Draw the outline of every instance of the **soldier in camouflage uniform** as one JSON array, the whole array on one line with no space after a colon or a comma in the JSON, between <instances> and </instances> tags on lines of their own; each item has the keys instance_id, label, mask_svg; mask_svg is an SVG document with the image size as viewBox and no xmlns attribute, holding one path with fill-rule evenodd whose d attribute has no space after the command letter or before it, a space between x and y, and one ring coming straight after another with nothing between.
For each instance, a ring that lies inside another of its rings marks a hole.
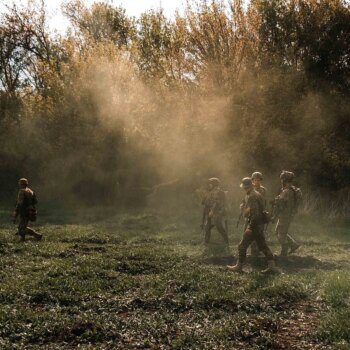
<instances>
[{"instance_id":1,"label":"soldier in camouflage uniform","mask_svg":"<svg viewBox=\"0 0 350 350\"><path fill-rule=\"evenodd\" d=\"M255 240L259 249L266 256L268 263L268 268L262 271L264 273L274 272L276 268L273 255L266 242L263 231L264 217L264 199L254 188L251 178L244 178L242 181L241 186L246 192L244 213L247 219L248 224L238 248L238 261L236 265L232 266L228 266L228 269L235 272L242 272L242 268L246 258L246 254L249 247Z\"/></svg>"},{"instance_id":2,"label":"soldier in camouflage uniform","mask_svg":"<svg viewBox=\"0 0 350 350\"><path fill-rule=\"evenodd\" d=\"M38 233L34 230L28 226L30 219L30 210L35 210L35 206L37 203L36 195L28 186L28 179L22 178L18 181L19 189L16 206L13 215L14 223L18 216L19 218L18 234L21 236L21 241L25 241L25 236L28 235L33 236L37 240L42 240L42 235Z\"/></svg>"},{"instance_id":3,"label":"soldier in camouflage uniform","mask_svg":"<svg viewBox=\"0 0 350 350\"><path fill-rule=\"evenodd\" d=\"M263 177L262 173L258 172L254 172L251 177L253 185L255 190L261 194L263 198L264 207L264 211L266 209L267 205L267 192L266 188L262 185Z\"/></svg>"},{"instance_id":4,"label":"soldier in camouflage uniform","mask_svg":"<svg viewBox=\"0 0 350 350\"><path fill-rule=\"evenodd\" d=\"M263 178L262 173L258 172L254 172L251 177L254 188L258 193L260 193L263 198L264 210L268 209L267 208L267 193L266 189L262 184ZM256 258L259 254L259 249L256 242L254 241L251 245L251 255ZM263 230L266 240L265 229L266 225L264 223L263 225Z\"/></svg>"},{"instance_id":5,"label":"soldier in camouflage uniform","mask_svg":"<svg viewBox=\"0 0 350 350\"><path fill-rule=\"evenodd\" d=\"M223 238L224 242L228 245L228 235L227 230L225 226L226 214L226 198L225 193L219 186L221 181L217 178L212 178L208 180L208 188L202 203L204 207L203 212L203 220L202 225L205 232L205 242L206 244L210 243L211 233L212 228L216 226L216 228Z\"/></svg>"},{"instance_id":6,"label":"soldier in camouflage uniform","mask_svg":"<svg viewBox=\"0 0 350 350\"><path fill-rule=\"evenodd\" d=\"M292 185L294 177L294 173L287 171L283 171L280 176L282 187L280 194L275 198L273 220L278 219L276 227L276 232L279 242L281 246L281 256L286 256L290 253L295 252L300 246L290 234L288 233L290 225L296 213L298 205L298 201L301 200L301 191L297 188Z\"/></svg>"}]
</instances>

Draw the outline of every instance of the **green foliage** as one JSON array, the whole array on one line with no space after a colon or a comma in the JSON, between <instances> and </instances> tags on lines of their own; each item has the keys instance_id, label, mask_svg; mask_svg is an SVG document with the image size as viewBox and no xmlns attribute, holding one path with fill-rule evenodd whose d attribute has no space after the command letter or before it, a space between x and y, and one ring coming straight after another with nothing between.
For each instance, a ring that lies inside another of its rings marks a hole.
<instances>
[{"instance_id":1,"label":"green foliage","mask_svg":"<svg viewBox=\"0 0 350 350\"><path fill-rule=\"evenodd\" d=\"M293 276L283 276L274 281L268 285L264 285L260 286L259 294L263 297L280 298L286 301L300 300L301 299L306 298L310 295L312 291L310 290L306 280L301 280L300 276L295 277Z\"/></svg>"},{"instance_id":2,"label":"green foliage","mask_svg":"<svg viewBox=\"0 0 350 350\"><path fill-rule=\"evenodd\" d=\"M327 301L334 307L348 307L350 300L350 276L347 272L339 271L329 276L325 282L324 291L324 295Z\"/></svg>"},{"instance_id":3,"label":"green foliage","mask_svg":"<svg viewBox=\"0 0 350 350\"><path fill-rule=\"evenodd\" d=\"M339 206L347 202L349 177L349 67L350 9L348 3L340 0L305 1L273 0L253 0L245 8L242 1L233 1L229 7L220 2L190 2L186 11L169 20L162 11L149 11L136 18L129 18L124 9L105 3L95 3L89 9L80 1L67 2L64 11L72 25L72 31L60 37L49 34L45 9L38 1L26 7L9 7L0 17L0 107L1 145L0 158L6 165L1 175L1 191L19 175L25 175L43 186L39 189L49 197L60 197L67 202L88 205L100 203L127 205L142 205L157 183L163 178L182 181L187 175L203 177L208 174L225 176L257 169L269 174L275 174L283 168L294 170L301 181L313 190L318 189L327 203L335 202L334 197L342 196ZM195 189L186 183L181 190ZM347 208L337 211L348 216ZM335 190L340 191L333 195L324 195ZM63 180L58 187L55 178Z\"/></svg>"},{"instance_id":4,"label":"green foliage","mask_svg":"<svg viewBox=\"0 0 350 350\"><path fill-rule=\"evenodd\" d=\"M350 313L348 308L340 308L342 309L337 309L331 312L322 322L320 328L321 335L325 338L333 342L337 342L343 340L349 343L350 341Z\"/></svg>"},{"instance_id":5,"label":"green foliage","mask_svg":"<svg viewBox=\"0 0 350 350\"><path fill-rule=\"evenodd\" d=\"M271 1L261 0L253 3L261 17L261 24L259 31L262 45L261 49L267 53L264 58L274 64L277 63L282 66L294 66L298 68L302 68L310 79L310 84L327 81L343 89L347 89L347 83L343 79L348 74L345 53L350 41L347 34L350 15L348 6L343 0L319 1L306 1L302 0L296 1ZM339 64L334 65L335 61Z\"/></svg>"},{"instance_id":6,"label":"green foliage","mask_svg":"<svg viewBox=\"0 0 350 350\"><path fill-rule=\"evenodd\" d=\"M328 275L324 282L323 291L323 296L330 306L330 310L326 317L322 320L319 331L320 337L327 339L336 344L334 348L337 349L344 349L349 345L350 339L350 315L349 311L350 293L350 276L348 271L337 271L329 275Z\"/></svg>"}]
</instances>

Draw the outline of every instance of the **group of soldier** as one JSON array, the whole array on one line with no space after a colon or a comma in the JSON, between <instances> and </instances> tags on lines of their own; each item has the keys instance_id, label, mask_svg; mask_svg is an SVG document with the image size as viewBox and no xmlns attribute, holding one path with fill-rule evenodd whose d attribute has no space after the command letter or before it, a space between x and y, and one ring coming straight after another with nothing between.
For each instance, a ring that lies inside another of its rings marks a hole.
<instances>
[{"instance_id":1,"label":"group of soldier","mask_svg":"<svg viewBox=\"0 0 350 350\"><path fill-rule=\"evenodd\" d=\"M294 173L287 171L283 171L280 176L282 187L277 197L272 201L273 209L270 214L267 210L267 195L265 187L262 185L263 177L260 172L254 172L251 177L243 178L240 186L245 192L245 197L240 205L241 217L245 217L245 222L243 236L238 246L238 260L235 266L227 266L230 271L241 272L246 258L248 248L251 246L253 256L258 256L259 252L263 253L267 259L268 267L262 272L267 273L275 270L275 258L266 241L266 228L269 222L276 222L276 233L281 247L280 256L284 257L298 249L299 245L289 233L289 227L300 203L302 195L300 189L293 185ZM203 199L203 216L202 227L205 233L205 243L210 244L211 230L215 227L222 237L226 245L229 245L227 218L227 207L226 192L221 189L219 178L210 178ZM19 189L17 203L13 215L14 223L19 217L18 234L23 242L27 234L39 241L43 236L28 226L30 221L36 221L36 209L37 199L33 190L29 188L28 179L22 178L18 181Z\"/></svg>"},{"instance_id":2,"label":"group of soldier","mask_svg":"<svg viewBox=\"0 0 350 350\"><path fill-rule=\"evenodd\" d=\"M302 195L300 189L293 185L295 176L293 172L287 171L282 171L280 178L282 187L279 194L272 202L272 210L270 213L266 210L268 205L266 188L262 185L263 177L260 172L254 172L251 177L246 177L242 179L240 187L245 191L245 197L240 205L241 217L245 217L245 222L243 236L238 246L238 259L236 265L226 267L233 272L242 272L248 249L251 246L253 256L258 256L259 252L263 253L267 260L267 268L261 272L266 273L276 271L275 258L266 241L266 229L269 222L277 222L276 227L276 233L281 247L280 256L284 257L296 251L300 246L296 241L289 233L289 227L296 213L301 200ZM205 232L205 243L209 245L211 236L211 230L215 227L222 237L227 247L229 243L227 224L227 210L226 195L220 186L220 179L211 177L208 181L207 190L202 201L203 207L202 227Z\"/></svg>"}]
</instances>

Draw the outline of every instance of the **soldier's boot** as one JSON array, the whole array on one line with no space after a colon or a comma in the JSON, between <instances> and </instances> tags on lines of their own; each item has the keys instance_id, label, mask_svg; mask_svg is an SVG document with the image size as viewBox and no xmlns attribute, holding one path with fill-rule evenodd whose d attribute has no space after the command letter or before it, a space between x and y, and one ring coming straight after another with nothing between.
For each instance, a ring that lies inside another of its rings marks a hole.
<instances>
[{"instance_id":1,"label":"soldier's boot","mask_svg":"<svg viewBox=\"0 0 350 350\"><path fill-rule=\"evenodd\" d=\"M291 254L295 252L299 247L300 249L300 244L299 244L295 242L293 242L290 248L289 254Z\"/></svg>"},{"instance_id":2,"label":"soldier's boot","mask_svg":"<svg viewBox=\"0 0 350 350\"><path fill-rule=\"evenodd\" d=\"M238 262L237 261L236 265L229 265L228 264L227 269L233 272L242 273L243 271L243 267L242 263Z\"/></svg>"},{"instance_id":3,"label":"soldier's boot","mask_svg":"<svg viewBox=\"0 0 350 350\"><path fill-rule=\"evenodd\" d=\"M263 274L275 273L278 272L275 261L273 260L269 260L268 263L268 267L260 272Z\"/></svg>"},{"instance_id":4,"label":"soldier's boot","mask_svg":"<svg viewBox=\"0 0 350 350\"><path fill-rule=\"evenodd\" d=\"M40 241L42 238L43 237L42 234L37 233L37 232L30 228L27 228L27 233L33 237L35 237L33 238L37 241Z\"/></svg>"},{"instance_id":5,"label":"soldier's boot","mask_svg":"<svg viewBox=\"0 0 350 350\"><path fill-rule=\"evenodd\" d=\"M34 239L38 241L42 240L43 236L42 234L36 233L35 232Z\"/></svg>"}]
</instances>

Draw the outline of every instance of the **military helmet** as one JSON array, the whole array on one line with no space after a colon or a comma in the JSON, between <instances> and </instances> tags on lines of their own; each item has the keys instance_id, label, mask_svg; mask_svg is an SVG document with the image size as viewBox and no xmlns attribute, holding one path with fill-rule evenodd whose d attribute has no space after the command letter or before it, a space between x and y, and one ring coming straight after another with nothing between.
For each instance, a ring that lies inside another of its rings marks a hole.
<instances>
[{"instance_id":1,"label":"military helmet","mask_svg":"<svg viewBox=\"0 0 350 350\"><path fill-rule=\"evenodd\" d=\"M256 179L263 180L263 176L261 172L254 172L251 177L253 181L253 179Z\"/></svg>"},{"instance_id":2,"label":"military helmet","mask_svg":"<svg viewBox=\"0 0 350 350\"><path fill-rule=\"evenodd\" d=\"M23 185L28 186L29 183L27 179L25 178L20 178L18 182L19 184Z\"/></svg>"},{"instance_id":3,"label":"military helmet","mask_svg":"<svg viewBox=\"0 0 350 350\"><path fill-rule=\"evenodd\" d=\"M218 186L220 184L220 180L218 178L214 177L212 179L211 177L208 181L208 183L213 185L214 186Z\"/></svg>"},{"instance_id":4,"label":"military helmet","mask_svg":"<svg viewBox=\"0 0 350 350\"><path fill-rule=\"evenodd\" d=\"M240 187L246 189L251 188L253 186L252 179L248 177L246 177L242 179Z\"/></svg>"},{"instance_id":5,"label":"military helmet","mask_svg":"<svg viewBox=\"0 0 350 350\"><path fill-rule=\"evenodd\" d=\"M283 170L280 175L280 179L286 181L291 181L295 178L295 174L292 172Z\"/></svg>"}]
</instances>

